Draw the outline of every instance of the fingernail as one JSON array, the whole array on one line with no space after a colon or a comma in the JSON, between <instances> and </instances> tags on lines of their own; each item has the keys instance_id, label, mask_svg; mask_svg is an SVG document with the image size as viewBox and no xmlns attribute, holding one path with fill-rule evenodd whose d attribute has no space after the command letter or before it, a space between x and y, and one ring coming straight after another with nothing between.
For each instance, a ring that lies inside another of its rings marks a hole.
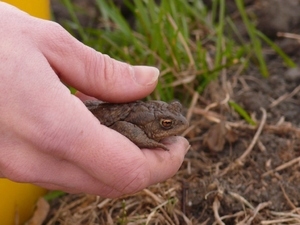
<instances>
[{"instance_id":1,"label":"fingernail","mask_svg":"<svg viewBox=\"0 0 300 225\"><path fill-rule=\"evenodd\" d=\"M156 82L158 78L159 74L159 70L157 68L148 66L133 66L134 73L134 77L137 83L141 85L150 85Z\"/></svg>"}]
</instances>

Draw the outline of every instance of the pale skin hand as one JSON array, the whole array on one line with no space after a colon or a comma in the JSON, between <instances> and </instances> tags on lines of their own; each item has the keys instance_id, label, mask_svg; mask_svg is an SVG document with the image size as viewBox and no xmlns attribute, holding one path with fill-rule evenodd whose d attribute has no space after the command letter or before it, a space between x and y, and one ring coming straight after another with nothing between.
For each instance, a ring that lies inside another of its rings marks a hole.
<instances>
[{"instance_id":1,"label":"pale skin hand","mask_svg":"<svg viewBox=\"0 0 300 225\"><path fill-rule=\"evenodd\" d=\"M100 195L106 197L115 197L136 192L150 185L167 179L176 173L182 162L188 147L188 142L183 137L172 137L165 141L170 151L140 149L122 135L100 124L77 97L72 95L61 81L76 88L83 93L105 101L116 102L124 102L136 100L144 97L153 91L157 83L158 72L155 68L147 67L135 67L119 62L99 53L75 40L62 28L58 24L34 18L0 1L0 91L0 177L5 177L18 182L31 182L50 189L58 189L70 192L82 192Z\"/></svg>"}]
</instances>

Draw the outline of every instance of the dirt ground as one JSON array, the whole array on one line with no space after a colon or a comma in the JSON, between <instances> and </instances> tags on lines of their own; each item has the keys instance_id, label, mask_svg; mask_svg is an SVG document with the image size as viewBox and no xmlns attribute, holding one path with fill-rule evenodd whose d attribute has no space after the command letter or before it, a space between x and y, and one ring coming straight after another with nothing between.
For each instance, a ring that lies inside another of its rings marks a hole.
<instances>
[{"instance_id":1,"label":"dirt ground","mask_svg":"<svg viewBox=\"0 0 300 225\"><path fill-rule=\"evenodd\" d=\"M186 111L187 117L190 121L190 128L184 133L191 143L191 149L188 153L180 170L175 176L165 182L150 187L133 196L116 199L106 199L82 194L78 195L67 195L56 200L51 203L51 210L44 224L300 224L300 68L287 68L279 57L273 51L266 47L264 56L267 62L270 74L270 78L263 78L255 64L242 71L238 66L222 73L219 80L212 82L201 96L195 93L192 103ZM292 0L285 1L275 0L266 1L247 1L248 9L254 11L258 16L258 27L271 38L299 65L300 61L300 36L277 38L277 32L300 33L300 1ZM228 104L229 99L243 106L255 121L257 125L253 126L246 123ZM229 9L229 13L234 13L234 7Z\"/></svg>"}]
</instances>

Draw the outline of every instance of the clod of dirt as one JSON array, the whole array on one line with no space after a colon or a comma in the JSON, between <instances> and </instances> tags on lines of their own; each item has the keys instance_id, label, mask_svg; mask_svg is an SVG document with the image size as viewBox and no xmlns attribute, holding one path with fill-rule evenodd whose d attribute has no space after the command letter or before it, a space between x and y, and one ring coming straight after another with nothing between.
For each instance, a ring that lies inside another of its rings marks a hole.
<instances>
[{"instance_id":1,"label":"clod of dirt","mask_svg":"<svg viewBox=\"0 0 300 225\"><path fill-rule=\"evenodd\" d=\"M260 114L260 107L267 108L270 103L266 95L260 92L249 91L241 94L238 98L238 102L249 112L255 112L258 114Z\"/></svg>"},{"instance_id":2,"label":"clod of dirt","mask_svg":"<svg viewBox=\"0 0 300 225\"><path fill-rule=\"evenodd\" d=\"M277 36L277 32L289 32L295 28L300 24L300 0L284 0L286 1L278 0L259 0L255 2L254 6L255 8L254 13L256 14L258 22L257 27L266 35L273 38Z\"/></svg>"},{"instance_id":3,"label":"clod of dirt","mask_svg":"<svg viewBox=\"0 0 300 225\"><path fill-rule=\"evenodd\" d=\"M292 68L288 69L284 75L285 80L291 82L295 82L300 81L300 68L298 67L294 68Z\"/></svg>"}]
</instances>

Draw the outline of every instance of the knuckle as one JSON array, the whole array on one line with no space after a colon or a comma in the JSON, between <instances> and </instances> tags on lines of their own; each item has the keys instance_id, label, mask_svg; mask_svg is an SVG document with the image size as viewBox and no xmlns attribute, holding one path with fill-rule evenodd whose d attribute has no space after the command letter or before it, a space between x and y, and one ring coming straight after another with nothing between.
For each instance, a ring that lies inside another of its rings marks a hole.
<instances>
[{"instance_id":1,"label":"knuckle","mask_svg":"<svg viewBox=\"0 0 300 225\"><path fill-rule=\"evenodd\" d=\"M89 50L91 51L86 51L85 60L85 62L89 62L84 65L85 67L85 73L89 75L87 76L90 80L90 82L92 90L97 91L100 89L107 89L107 87L113 88L116 84L117 79L115 71L115 67L113 63L112 64L112 60L109 56L99 53L92 49Z\"/></svg>"},{"instance_id":2,"label":"knuckle","mask_svg":"<svg viewBox=\"0 0 300 225\"><path fill-rule=\"evenodd\" d=\"M92 54L88 50L86 57L86 62L87 62L85 70L89 76L91 80L90 84L95 85L91 87L96 91L100 88L106 90L111 93L116 91L116 88L120 86L121 78L122 80L122 84L125 80L125 75L130 73L130 68L128 64L119 62L111 58L108 55L99 53L92 49L91 48Z\"/></svg>"}]
</instances>

